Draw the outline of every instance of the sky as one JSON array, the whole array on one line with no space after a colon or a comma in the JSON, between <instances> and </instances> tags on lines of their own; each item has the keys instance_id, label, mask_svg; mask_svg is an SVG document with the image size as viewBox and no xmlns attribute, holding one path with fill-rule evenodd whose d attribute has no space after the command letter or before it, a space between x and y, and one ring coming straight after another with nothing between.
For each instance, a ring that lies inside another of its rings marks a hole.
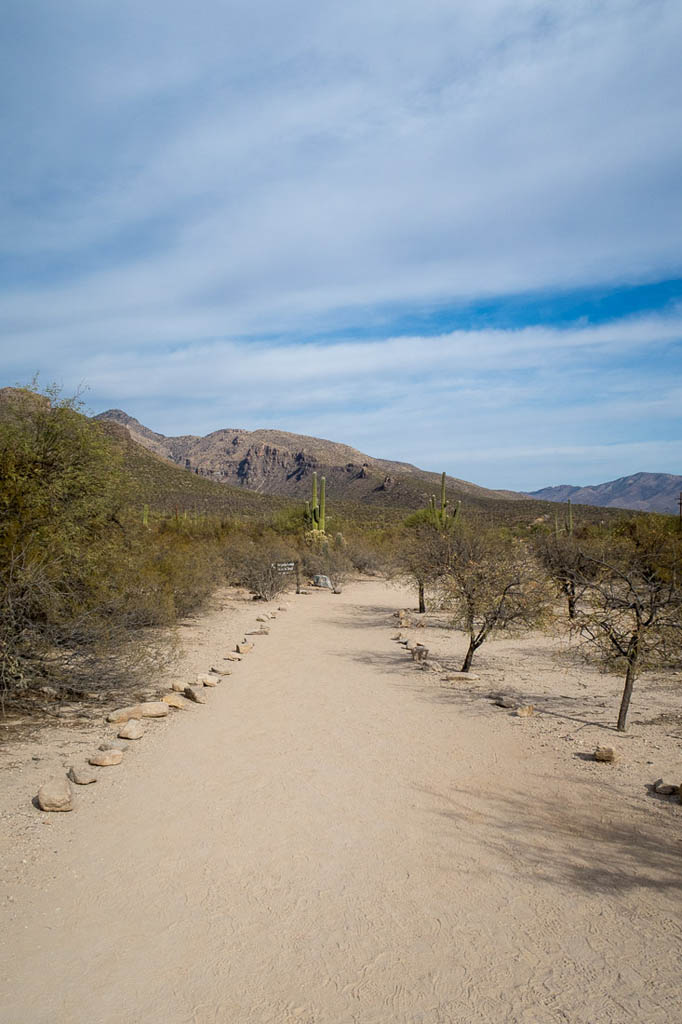
<instances>
[{"instance_id":1,"label":"sky","mask_svg":"<svg viewBox=\"0 0 682 1024\"><path fill-rule=\"evenodd\" d=\"M0 52L0 384L57 383L68 396L80 389L91 413L116 406L164 434L204 433L224 427L285 429L347 443L373 456L407 461L491 487L529 490L562 483L591 484L640 471L682 473L682 4L677 0L477 0L476 4L441 0L234 0L191 5L172 0L4 0Z\"/></svg>"}]
</instances>

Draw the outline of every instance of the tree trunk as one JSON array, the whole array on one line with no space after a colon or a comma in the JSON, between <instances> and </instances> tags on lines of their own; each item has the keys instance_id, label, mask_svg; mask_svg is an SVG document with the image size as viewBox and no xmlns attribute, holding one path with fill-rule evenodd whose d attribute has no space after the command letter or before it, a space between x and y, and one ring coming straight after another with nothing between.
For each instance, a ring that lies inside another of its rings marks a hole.
<instances>
[{"instance_id":1,"label":"tree trunk","mask_svg":"<svg viewBox=\"0 0 682 1024\"><path fill-rule=\"evenodd\" d=\"M575 585L573 581L569 581L566 587L567 600L568 604L568 615L570 620L574 620L576 616L576 600Z\"/></svg>"},{"instance_id":2,"label":"tree trunk","mask_svg":"<svg viewBox=\"0 0 682 1024\"><path fill-rule=\"evenodd\" d=\"M628 656L627 670L624 689L619 712L617 726L618 731L626 731L626 721L630 703L633 687L636 676L638 656L637 648Z\"/></svg>"},{"instance_id":3,"label":"tree trunk","mask_svg":"<svg viewBox=\"0 0 682 1024\"><path fill-rule=\"evenodd\" d=\"M470 640L468 649L462 667L460 671L464 673L468 672L470 668L474 653L475 654L476 646L474 641L472 637Z\"/></svg>"},{"instance_id":4,"label":"tree trunk","mask_svg":"<svg viewBox=\"0 0 682 1024\"><path fill-rule=\"evenodd\" d=\"M424 614L426 611L424 585L423 581L419 581L418 585L419 599L419 613Z\"/></svg>"}]
</instances>

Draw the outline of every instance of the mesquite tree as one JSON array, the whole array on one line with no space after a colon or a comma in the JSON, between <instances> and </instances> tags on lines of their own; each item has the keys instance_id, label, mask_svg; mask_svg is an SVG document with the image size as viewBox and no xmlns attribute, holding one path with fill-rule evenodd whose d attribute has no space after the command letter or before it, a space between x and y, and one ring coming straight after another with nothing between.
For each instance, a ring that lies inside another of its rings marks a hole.
<instances>
[{"instance_id":1,"label":"mesquite tree","mask_svg":"<svg viewBox=\"0 0 682 1024\"><path fill-rule=\"evenodd\" d=\"M621 526L614 535L604 538L582 551L586 570L578 580L582 595L575 612L574 627L593 653L604 663L625 668L624 685L616 728L624 732L635 680L642 670L676 663L682 656L682 537L673 525L660 518L647 517L631 521Z\"/></svg>"},{"instance_id":2,"label":"mesquite tree","mask_svg":"<svg viewBox=\"0 0 682 1024\"><path fill-rule=\"evenodd\" d=\"M468 673L476 650L494 633L501 630L522 630L539 624L547 616L551 597L547 582L527 545L490 530L476 529L463 525L453 534L450 567L444 582L445 599L453 611L453 625L466 630L469 645L460 671Z\"/></svg>"}]
</instances>

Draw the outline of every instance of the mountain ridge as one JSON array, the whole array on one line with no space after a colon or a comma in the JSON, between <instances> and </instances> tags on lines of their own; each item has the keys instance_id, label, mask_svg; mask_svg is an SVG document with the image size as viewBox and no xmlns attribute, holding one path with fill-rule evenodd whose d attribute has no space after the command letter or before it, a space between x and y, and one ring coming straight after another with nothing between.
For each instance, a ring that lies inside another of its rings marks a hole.
<instances>
[{"instance_id":1,"label":"mountain ridge","mask_svg":"<svg viewBox=\"0 0 682 1024\"><path fill-rule=\"evenodd\" d=\"M572 502L607 508L619 508L668 514L675 514L678 510L679 495L682 490L682 476L660 473L650 473L642 471L599 484L585 486L564 484L527 492L528 496L539 500L563 502L570 498Z\"/></svg>"}]
</instances>

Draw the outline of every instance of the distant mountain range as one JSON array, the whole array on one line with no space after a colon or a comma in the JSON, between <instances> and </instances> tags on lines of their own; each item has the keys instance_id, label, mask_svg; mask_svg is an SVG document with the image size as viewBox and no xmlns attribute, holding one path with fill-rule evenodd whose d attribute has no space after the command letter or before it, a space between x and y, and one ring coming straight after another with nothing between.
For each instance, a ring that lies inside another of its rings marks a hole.
<instances>
[{"instance_id":1,"label":"distant mountain range","mask_svg":"<svg viewBox=\"0 0 682 1024\"><path fill-rule=\"evenodd\" d=\"M668 474L639 472L633 475L600 484L585 487L569 485L561 485L528 492L531 497L546 501L563 502L570 498L571 502L601 507L618 508L673 514L679 511L679 498L682 491L682 476Z\"/></svg>"},{"instance_id":2,"label":"distant mountain range","mask_svg":"<svg viewBox=\"0 0 682 1024\"><path fill-rule=\"evenodd\" d=\"M310 492L310 481L313 471L326 476L328 492L332 492L340 499L357 502L380 502L407 508L424 506L431 494L440 491L440 474L419 469L411 464L374 458L343 444L314 437L267 429L251 431L228 428L215 431L204 437L189 435L167 437L151 430L121 410L113 409L97 415L96 419L117 423L127 429L132 439L157 455L208 479L242 487L264 494L273 494L306 499ZM525 501L525 496L506 491L491 490L457 478L447 477L448 493L463 500L503 501L515 498Z\"/></svg>"},{"instance_id":3,"label":"distant mountain range","mask_svg":"<svg viewBox=\"0 0 682 1024\"><path fill-rule=\"evenodd\" d=\"M251 431L234 428L221 429L205 436L187 435L168 437L150 429L120 409L111 409L94 417L126 429L131 439L160 458L187 470L201 478L266 495L305 499L310 494L310 481L313 471L326 476L328 491L340 501L406 509L424 507L431 494L439 492L440 476L407 463L374 458L344 444L314 437L267 429ZM569 496L574 504L596 507L618 508L675 513L682 477L663 474L639 474L591 487L564 486L546 488L527 494L485 488L459 478L447 477L448 500L462 500L470 508L477 508L496 519L524 519L547 512L530 501L564 502Z\"/></svg>"}]
</instances>

